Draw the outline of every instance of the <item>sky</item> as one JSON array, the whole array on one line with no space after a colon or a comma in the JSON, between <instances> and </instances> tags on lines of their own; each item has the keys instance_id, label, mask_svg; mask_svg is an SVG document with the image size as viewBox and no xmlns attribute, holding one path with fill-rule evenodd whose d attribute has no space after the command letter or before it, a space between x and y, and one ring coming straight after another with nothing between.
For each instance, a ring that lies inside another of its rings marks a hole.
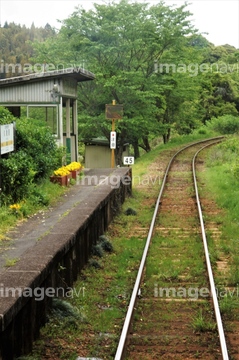
<instances>
[{"instance_id":1,"label":"sky","mask_svg":"<svg viewBox=\"0 0 239 360\"><path fill-rule=\"evenodd\" d=\"M189 6L186 8L193 14L190 19L193 25L211 42L216 46L220 45L229 44L239 49L239 0L188 0ZM48 23L53 27L60 28L60 24L58 20L63 20L69 17L79 5L88 10L93 7L93 3L108 3L107 0L35 0L0 0L0 24L3 26L5 22L13 22L30 27L33 21L36 27L44 26ZM178 6L182 5L185 1L177 0L164 0L166 5L174 5ZM146 0L150 4L156 4L159 0Z\"/></svg>"}]
</instances>

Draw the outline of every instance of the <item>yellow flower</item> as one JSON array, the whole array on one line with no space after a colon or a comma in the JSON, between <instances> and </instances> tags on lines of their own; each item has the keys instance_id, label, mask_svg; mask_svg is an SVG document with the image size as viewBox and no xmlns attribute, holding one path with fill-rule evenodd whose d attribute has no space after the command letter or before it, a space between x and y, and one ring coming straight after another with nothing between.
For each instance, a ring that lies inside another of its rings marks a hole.
<instances>
[{"instance_id":1,"label":"yellow flower","mask_svg":"<svg viewBox=\"0 0 239 360\"><path fill-rule=\"evenodd\" d=\"M58 169L54 171L54 175L58 176L62 176L69 175L70 173L70 171L66 168L68 167L64 166L60 168L58 168Z\"/></svg>"},{"instance_id":2,"label":"yellow flower","mask_svg":"<svg viewBox=\"0 0 239 360\"><path fill-rule=\"evenodd\" d=\"M82 169L81 168L81 164L78 162L71 162L70 164L65 167L70 171L74 171Z\"/></svg>"},{"instance_id":3,"label":"yellow flower","mask_svg":"<svg viewBox=\"0 0 239 360\"><path fill-rule=\"evenodd\" d=\"M17 211L22 207L18 204L12 204L14 205L10 205L9 208L12 210Z\"/></svg>"}]
</instances>

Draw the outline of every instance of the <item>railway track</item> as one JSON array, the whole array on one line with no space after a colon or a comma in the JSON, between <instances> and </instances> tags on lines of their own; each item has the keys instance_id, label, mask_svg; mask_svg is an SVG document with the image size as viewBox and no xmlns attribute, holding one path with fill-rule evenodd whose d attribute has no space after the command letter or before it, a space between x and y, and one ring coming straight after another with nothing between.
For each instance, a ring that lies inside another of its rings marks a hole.
<instances>
[{"instance_id":1,"label":"railway track","mask_svg":"<svg viewBox=\"0 0 239 360\"><path fill-rule=\"evenodd\" d=\"M225 360L229 359L222 321L218 304L217 295L210 262L210 255L208 251L206 234L197 186L196 171L196 156L201 149L219 142L222 138L217 138L193 144L177 152L169 162L157 200L145 247L118 346L115 356L115 360L126 359L130 360L165 359L221 359Z\"/></svg>"}]
</instances>

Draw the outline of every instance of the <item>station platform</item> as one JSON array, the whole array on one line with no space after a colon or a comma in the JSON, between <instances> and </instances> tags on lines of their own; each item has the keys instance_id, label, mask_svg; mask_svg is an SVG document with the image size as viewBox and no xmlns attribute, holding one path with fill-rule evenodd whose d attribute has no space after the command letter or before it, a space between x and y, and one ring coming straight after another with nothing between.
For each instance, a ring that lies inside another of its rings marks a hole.
<instances>
[{"instance_id":1,"label":"station platform","mask_svg":"<svg viewBox=\"0 0 239 360\"><path fill-rule=\"evenodd\" d=\"M53 289L59 287L70 287L77 278L80 271L87 262L91 254L92 247L107 228L114 216L118 214L126 197L131 194L132 186L132 180L131 168L123 167L112 169L84 169L84 173L79 182L68 188L62 198L51 208L37 213L25 221L21 222L7 234L6 240L1 242L0 249L0 349L0 358L10 360L30 351L32 342L37 338L40 328L47 319L47 312L52 300L46 296L39 302L34 296L26 297L19 295L19 289L32 289L32 295L35 289ZM5 289L18 289L18 293L13 291L11 295L6 296ZM6 267L6 259L15 259L11 266ZM59 268L61 272L59 277Z\"/></svg>"},{"instance_id":2,"label":"station platform","mask_svg":"<svg viewBox=\"0 0 239 360\"><path fill-rule=\"evenodd\" d=\"M16 262L25 251L33 247L38 240L43 238L45 234L50 232L60 222L63 217L70 217L71 213L75 207L79 205L85 209L85 214L91 210L95 200L104 187L111 188L113 189L119 187L120 179L125 178L125 183L130 183L130 177L127 178L128 168L124 168L108 169L84 169L84 175L81 179L77 180L76 184L68 189L62 198L58 201L56 205L45 210L40 211L34 215L20 223L6 235L6 240L0 243L0 272L5 270L6 260L16 259Z\"/></svg>"}]
</instances>

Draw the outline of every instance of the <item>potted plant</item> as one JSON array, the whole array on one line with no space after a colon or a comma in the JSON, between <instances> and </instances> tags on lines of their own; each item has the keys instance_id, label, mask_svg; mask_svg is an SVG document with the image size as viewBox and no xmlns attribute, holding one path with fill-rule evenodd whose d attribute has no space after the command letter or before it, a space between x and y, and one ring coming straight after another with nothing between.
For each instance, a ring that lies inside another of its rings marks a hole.
<instances>
[{"instance_id":1,"label":"potted plant","mask_svg":"<svg viewBox=\"0 0 239 360\"><path fill-rule=\"evenodd\" d=\"M62 186L68 186L70 182L70 178L72 177L71 172L68 170L66 166L63 166L54 171L54 175L51 176L50 179L51 182L60 184Z\"/></svg>"},{"instance_id":2,"label":"potted plant","mask_svg":"<svg viewBox=\"0 0 239 360\"><path fill-rule=\"evenodd\" d=\"M66 166L67 170L71 172L72 176L72 178L76 180L77 177L80 173L82 167L80 163L81 162L71 162L70 164Z\"/></svg>"}]
</instances>

